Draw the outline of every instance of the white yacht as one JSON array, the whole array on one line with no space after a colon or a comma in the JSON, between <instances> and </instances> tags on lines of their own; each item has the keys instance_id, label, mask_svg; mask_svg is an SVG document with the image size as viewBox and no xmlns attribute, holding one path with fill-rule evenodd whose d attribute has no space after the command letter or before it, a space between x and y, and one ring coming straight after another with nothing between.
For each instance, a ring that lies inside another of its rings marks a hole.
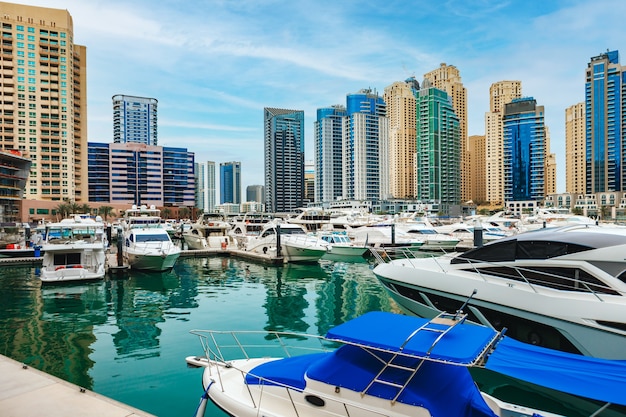
<instances>
[{"instance_id":1,"label":"white yacht","mask_svg":"<svg viewBox=\"0 0 626 417\"><path fill-rule=\"evenodd\" d=\"M189 230L182 232L182 237L190 250L199 250L211 248L220 248L225 249L231 245L233 239L229 234L232 226L224 217L221 213L203 213L191 226Z\"/></svg>"},{"instance_id":2,"label":"white yacht","mask_svg":"<svg viewBox=\"0 0 626 417\"><path fill-rule=\"evenodd\" d=\"M303 228L299 225L274 220L265 224L259 236L250 237L247 242L246 251L253 252L270 256L275 257L282 255L286 262L316 262L328 252L328 243L312 235L308 235ZM277 249L280 243L280 253Z\"/></svg>"},{"instance_id":3,"label":"white yacht","mask_svg":"<svg viewBox=\"0 0 626 417\"><path fill-rule=\"evenodd\" d=\"M319 232L316 234L319 238L328 243L328 256L341 258L362 257L370 250L366 245L358 245L351 240L345 231L341 232Z\"/></svg>"},{"instance_id":4,"label":"white yacht","mask_svg":"<svg viewBox=\"0 0 626 417\"><path fill-rule=\"evenodd\" d=\"M609 359L626 359L626 228L579 225L569 227L540 229L501 239L464 253L417 259L407 252L406 257L389 261L378 256L378 265L372 270L392 297L403 309L422 317L433 317L441 311L456 311L471 294L476 292L467 308L471 320L499 329L508 328L506 334L521 341L560 350Z\"/></svg>"},{"instance_id":5,"label":"white yacht","mask_svg":"<svg viewBox=\"0 0 626 417\"><path fill-rule=\"evenodd\" d=\"M155 271L166 271L172 269L181 253L181 249L173 243L167 232L161 225L160 211L153 206L149 208L144 205L140 207L133 205L131 209L126 210L123 223L124 229L124 238L123 251L125 260L132 269Z\"/></svg>"},{"instance_id":6,"label":"white yacht","mask_svg":"<svg viewBox=\"0 0 626 417\"><path fill-rule=\"evenodd\" d=\"M45 283L58 283L70 281L79 281L99 279L104 278L106 272L105 268L107 243L105 232L105 225L99 216L95 219L79 215L75 215L55 223L48 223L45 228L44 236L41 242L41 249L43 253L42 266L40 272L40 280Z\"/></svg>"}]
</instances>

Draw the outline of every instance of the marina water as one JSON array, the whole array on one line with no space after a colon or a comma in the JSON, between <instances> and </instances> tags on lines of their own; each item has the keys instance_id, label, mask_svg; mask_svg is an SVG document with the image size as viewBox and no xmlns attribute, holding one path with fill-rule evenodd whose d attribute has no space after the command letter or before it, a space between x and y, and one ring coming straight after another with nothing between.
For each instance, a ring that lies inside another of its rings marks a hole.
<instances>
[{"instance_id":1,"label":"marina water","mask_svg":"<svg viewBox=\"0 0 626 417\"><path fill-rule=\"evenodd\" d=\"M37 268L29 266L0 266L0 353L9 357L78 385L161 417L193 416L202 393L200 369L187 368L184 357L202 354L200 343L189 331L193 329L244 330L280 330L322 335L331 327L370 311L399 311L374 276L367 261L353 263L326 261L311 265L266 266L227 257L180 258L172 271L165 273L141 273L133 271L125 277L84 284L56 286L42 285L37 275ZM556 412L577 417L591 414L583 411L586 403L564 401L551 395L538 394L523 387L509 393L518 401L551 406ZM489 375L482 377L506 396L512 382ZM205 416L225 416L222 412L209 403ZM607 413L614 417L620 413Z\"/></svg>"}]
</instances>

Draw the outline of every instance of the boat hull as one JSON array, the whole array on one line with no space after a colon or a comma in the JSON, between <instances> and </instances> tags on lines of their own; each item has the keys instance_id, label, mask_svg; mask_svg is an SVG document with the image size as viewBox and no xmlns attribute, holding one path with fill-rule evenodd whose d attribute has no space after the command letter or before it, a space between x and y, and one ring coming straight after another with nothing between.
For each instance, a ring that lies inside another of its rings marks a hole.
<instances>
[{"instance_id":1,"label":"boat hull","mask_svg":"<svg viewBox=\"0 0 626 417\"><path fill-rule=\"evenodd\" d=\"M159 272L171 270L175 264L180 255L180 251L167 254L165 253L158 254L148 253L134 253L127 249L126 254L130 268L138 270L152 271Z\"/></svg>"},{"instance_id":2,"label":"boat hull","mask_svg":"<svg viewBox=\"0 0 626 417\"><path fill-rule=\"evenodd\" d=\"M454 311L462 306L475 289L476 294L465 308L473 321L498 329L507 328L507 335L521 341L554 349L607 359L626 359L626 350L622 349L626 341L626 331L600 326L595 327L585 324L605 320L610 322L610 317L624 317L619 312L623 307L610 302L601 302L596 299L581 299L560 297L548 291L544 294L538 294L530 288L515 284L496 284L475 274L459 275L444 270L449 267L446 261L431 259L415 259L408 262L396 261L376 266L373 271L390 295L404 310L420 317L431 318L443 311ZM593 311L595 317L577 322L573 318L580 315L580 311Z\"/></svg>"},{"instance_id":3,"label":"boat hull","mask_svg":"<svg viewBox=\"0 0 626 417\"><path fill-rule=\"evenodd\" d=\"M288 242L282 244L285 259L287 262L296 263L314 263L320 260L327 252L327 247L305 246Z\"/></svg>"}]
</instances>

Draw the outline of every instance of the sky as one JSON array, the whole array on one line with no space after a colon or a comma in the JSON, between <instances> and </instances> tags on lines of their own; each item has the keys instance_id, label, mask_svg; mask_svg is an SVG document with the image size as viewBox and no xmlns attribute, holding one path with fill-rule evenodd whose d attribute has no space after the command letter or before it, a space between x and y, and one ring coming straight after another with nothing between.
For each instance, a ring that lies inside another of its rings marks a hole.
<instances>
[{"instance_id":1,"label":"sky","mask_svg":"<svg viewBox=\"0 0 626 417\"><path fill-rule=\"evenodd\" d=\"M69 10L74 22L74 42L87 47L88 141L93 142L112 142L112 95L125 94L158 99L158 145L182 147L195 154L196 162L241 162L243 198L248 185L263 184L263 107L273 107L305 111L305 159L313 160L313 126L318 108L346 103L346 95L369 87L382 95L385 87L414 75L421 84L424 74L444 64L457 66L467 91L468 135L484 135L484 115L489 109L489 86L501 80L520 80L524 97L534 97L545 109L545 121L550 131L551 151L557 158L557 192L565 192L565 108L584 101L585 70L591 58L609 50L626 50L625 0L419 0L332 0L133 0L18 0L14 3Z\"/></svg>"}]
</instances>

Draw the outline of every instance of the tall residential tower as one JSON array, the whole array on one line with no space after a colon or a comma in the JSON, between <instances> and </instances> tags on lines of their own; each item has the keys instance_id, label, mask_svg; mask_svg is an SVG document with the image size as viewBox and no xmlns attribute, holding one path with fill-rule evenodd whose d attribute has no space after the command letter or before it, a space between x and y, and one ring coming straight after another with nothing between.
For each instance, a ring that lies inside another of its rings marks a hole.
<instances>
[{"instance_id":1,"label":"tall residential tower","mask_svg":"<svg viewBox=\"0 0 626 417\"><path fill-rule=\"evenodd\" d=\"M142 143L148 145L158 145L157 122L157 107L158 101L153 98L149 98L124 95L116 95L112 97L113 105L113 135L114 143Z\"/></svg>"},{"instance_id":2,"label":"tall residential tower","mask_svg":"<svg viewBox=\"0 0 626 417\"><path fill-rule=\"evenodd\" d=\"M580 102L565 109L565 151L566 173L565 192L573 194L585 194L586 181L585 180L586 169L585 164L585 110L584 103Z\"/></svg>"},{"instance_id":3,"label":"tall residential tower","mask_svg":"<svg viewBox=\"0 0 626 417\"><path fill-rule=\"evenodd\" d=\"M274 213L292 212L303 206L304 190L304 111L273 108L264 108L264 154L266 206L267 211Z\"/></svg>"},{"instance_id":4,"label":"tall residential tower","mask_svg":"<svg viewBox=\"0 0 626 417\"><path fill-rule=\"evenodd\" d=\"M329 202L341 197L343 192L342 183L343 164L342 153L343 127L346 114L346 106L338 105L328 107L317 109L317 118L314 125L315 138L314 139L314 165L315 173L314 200L318 202Z\"/></svg>"},{"instance_id":5,"label":"tall residential tower","mask_svg":"<svg viewBox=\"0 0 626 417\"><path fill-rule=\"evenodd\" d=\"M29 6L0 2L2 29L2 42L0 58L2 73L0 80L0 150L19 150L25 158L32 160L29 177L25 187L24 198L38 200L88 202L87 147L87 114L86 47L74 43L72 16L66 10Z\"/></svg>"},{"instance_id":6,"label":"tall residential tower","mask_svg":"<svg viewBox=\"0 0 626 417\"><path fill-rule=\"evenodd\" d=\"M230 203L235 204L241 204L241 162L227 162L225 163L220 163L220 204Z\"/></svg>"},{"instance_id":7,"label":"tall residential tower","mask_svg":"<svg viewBox=\"0 0 626 417\"><path fill-rule=\"evenodd\" d=\"M387 116L389 120L389 147L390 193L392 197L405 199L414 198L416 187L416 168L415 163L417 130L416 125L417 112L416 107L416 97L419 90L419 84L415 78L411 77L403 82L396 82L385 88L384 99L387 106Z\"/></svg>"},{"instance_id":8,"label":"tall residential tower","mask_svg":"<svg viewBox=\"0 0 626 417\"><path fill-rule=\"evenodd\" d=\"M626 184L626 153L624 140L626 121L625 99L626 95L626 74L619 62L619 51L608 51L590 59L586 72L585 95L586 142L586 194L616 191L624 191Z\"/></svg>"}]
</instances>

